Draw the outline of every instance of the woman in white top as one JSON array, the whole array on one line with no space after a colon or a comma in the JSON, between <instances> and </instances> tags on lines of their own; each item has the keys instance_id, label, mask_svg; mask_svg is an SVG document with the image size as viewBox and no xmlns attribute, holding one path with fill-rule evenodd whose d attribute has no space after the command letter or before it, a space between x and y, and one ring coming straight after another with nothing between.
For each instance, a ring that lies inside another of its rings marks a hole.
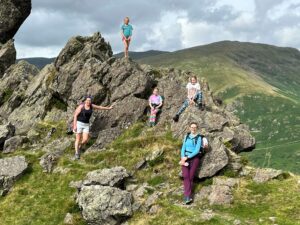
<instances>
[{"instance_id":1,"label":"woman in white top","mask_svg":"<svg viewBox=\"0 0 300 225\"><path fill-rule=\"evenodd\" d=\"M197 78L196 76L192 76L190 79L190 81L187 85L186 87L187 89L187 98L179 110L173 118L174 121L178 123L179 117L189 105L195 105L202 109L203 109L202 98L202 94L199 82L198 83Z\"/></svg>"}]
</instances>

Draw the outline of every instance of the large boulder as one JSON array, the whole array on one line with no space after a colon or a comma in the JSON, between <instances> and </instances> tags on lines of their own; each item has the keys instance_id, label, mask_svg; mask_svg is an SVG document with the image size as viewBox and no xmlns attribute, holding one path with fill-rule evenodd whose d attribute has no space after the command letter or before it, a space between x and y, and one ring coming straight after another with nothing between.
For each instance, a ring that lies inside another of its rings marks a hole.
<instances>
[{"instance_id":1,"label":"large boulder","mask_svg":"<svg viewBox=\"0 0 300 225\"><path fill-rule=\"evenodd\" d=\"M28 163L26 161L24 156L17 156L13 157L0 159L0 196L5 194L10 190L13 185L13 184L22 174L27 168L28 167Z\"/></svg>"},{"instance_id":2,"label":"large boulder","mask_svg":"<svg viewBox=\"0 0 300 225\"><path fill-rule=\"evenodd\" d=\"M132 196L130 192L118 189L114 187L97 185L93 185L91 186L86 186L82 187L77 199L78 204L82 211L83 218L91 225L112 225L121 224L124 220L132 215Z\"/></svg>"},{"instance_id":3,"label":"large boulder","mask_svg":"<svg viewBox=\"0 0 300 225\"><path fill-rule=\"evenodd\" d=\"M4 74L6 69L8 69L11 65L15 63L16 59L16 52L13 41L8 41L7 43L3 44L0 43L0 78L2 78ZM0 28L1 30L1 25ZM1 34L0 37L1 39Z\"/></svg>"},{"instance_id":4,"label":"large boulder","mask_svg":"<svg viewBox=\"0 0 300 225\"><path fill-rule=\"evenodd\" d=\"M201 158L199 169L198 178L202 178L211 177L213 176L227 165L229 161L228 155L226 153L225 147L221 141L216 138L211 141L210 143L210 148L204 156L205 157Z\"/></svg>"},{"instance_id":5,"label":"large boulder","mask_svg":"<svg viewBox=\"0 0 300 225\"><path fill-rule=\"evenodd\" d=\"M126 178L129 176L125 168L121 167L115 167L110 169L105 169L92 171L88 173L85 180L79 184L75 185L79 192L77 196L77 202L79 206L82 211L83 218L87 221L87 223L92 225L113 224L120 224L129 217L132 216L132 202L133 200L132 195L130 192L120 189L125 187L123 184Z\"/></svg>"},{"instance_id":6,"label":"large boulder","mask_svg":"<svg viewBox=\"0 0 300 225\"><path fill-rule=\"evenodd\" d=\"M31 11L31 0L1 0L0 17L0 43L6 43L8 40L12 39L22 24L29 15Z\"/></svg>"}]
</instances>

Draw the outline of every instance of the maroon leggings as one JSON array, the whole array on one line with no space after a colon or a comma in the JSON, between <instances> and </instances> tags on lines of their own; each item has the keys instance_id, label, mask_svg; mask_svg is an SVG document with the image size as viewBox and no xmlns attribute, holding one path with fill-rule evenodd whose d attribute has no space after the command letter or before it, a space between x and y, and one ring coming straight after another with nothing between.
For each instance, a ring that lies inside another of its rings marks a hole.
<instances>
[{"instance_id":1,"label":"maroon leggings","mask_svg":"<svg viewBox=\"0 0 300 225\"><path fill-rule=\"evenodd\" d=\"M198 156L195 156L195 157L187 161L189 164L189 166L182 166L183 181L184 189L184 196L187 197L191 197L193 184L193 180L196 172L199 165L200 160Z\"/></svg>"}]
</instances>

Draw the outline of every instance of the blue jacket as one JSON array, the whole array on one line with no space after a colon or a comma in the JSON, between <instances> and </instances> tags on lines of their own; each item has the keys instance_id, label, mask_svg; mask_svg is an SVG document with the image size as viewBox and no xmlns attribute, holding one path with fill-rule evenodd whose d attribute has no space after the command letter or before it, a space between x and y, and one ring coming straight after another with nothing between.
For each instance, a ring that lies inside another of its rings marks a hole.
<instances>
[{"instance_id":1,"label":"blue jacket","mask_svg":"<svg viewBox=\"0 0 300 225\"><path fill-rule=\"evenodd\" d=\"M185 157L186 155L188 158L192 158L198 154L200 150L200 148L202 144L202 139L200 135L193 136L192 134L189 134L187 138L185 135L183 142L183 144L181 150L181 158ZM197 143L198 144L194 144L196 143L196 137L198 138Z\"/></svg>"}]
</instances>

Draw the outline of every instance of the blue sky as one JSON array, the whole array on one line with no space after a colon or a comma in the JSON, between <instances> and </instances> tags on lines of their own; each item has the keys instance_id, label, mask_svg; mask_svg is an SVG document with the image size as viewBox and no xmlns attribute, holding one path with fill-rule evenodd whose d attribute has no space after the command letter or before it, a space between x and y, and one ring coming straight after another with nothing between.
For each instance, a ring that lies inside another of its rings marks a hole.
<instances>
[{"instance_id":1,"label":"blue sky","mask_svg":"<svg viewBox=\"0 0 300 225\"><path fill-rule=\"evenodd\" d=\"M123 46L120 37L120 27L124 17L129 16L134 29L134 33L131 50L138 51L144 51L152 49L170 51L201 45L223 40L233 40L265 43L280 46L286 46L300 49L300 0L151 0L112 0L32 0L33 7L31 14L21 27L15 38L18 58L29 57L55 57L64 46L70 37L78 35L90 35L95 32L100 31L106 40L110 42L115 53L122 51Z\"/></svg>"}]
</instances>

